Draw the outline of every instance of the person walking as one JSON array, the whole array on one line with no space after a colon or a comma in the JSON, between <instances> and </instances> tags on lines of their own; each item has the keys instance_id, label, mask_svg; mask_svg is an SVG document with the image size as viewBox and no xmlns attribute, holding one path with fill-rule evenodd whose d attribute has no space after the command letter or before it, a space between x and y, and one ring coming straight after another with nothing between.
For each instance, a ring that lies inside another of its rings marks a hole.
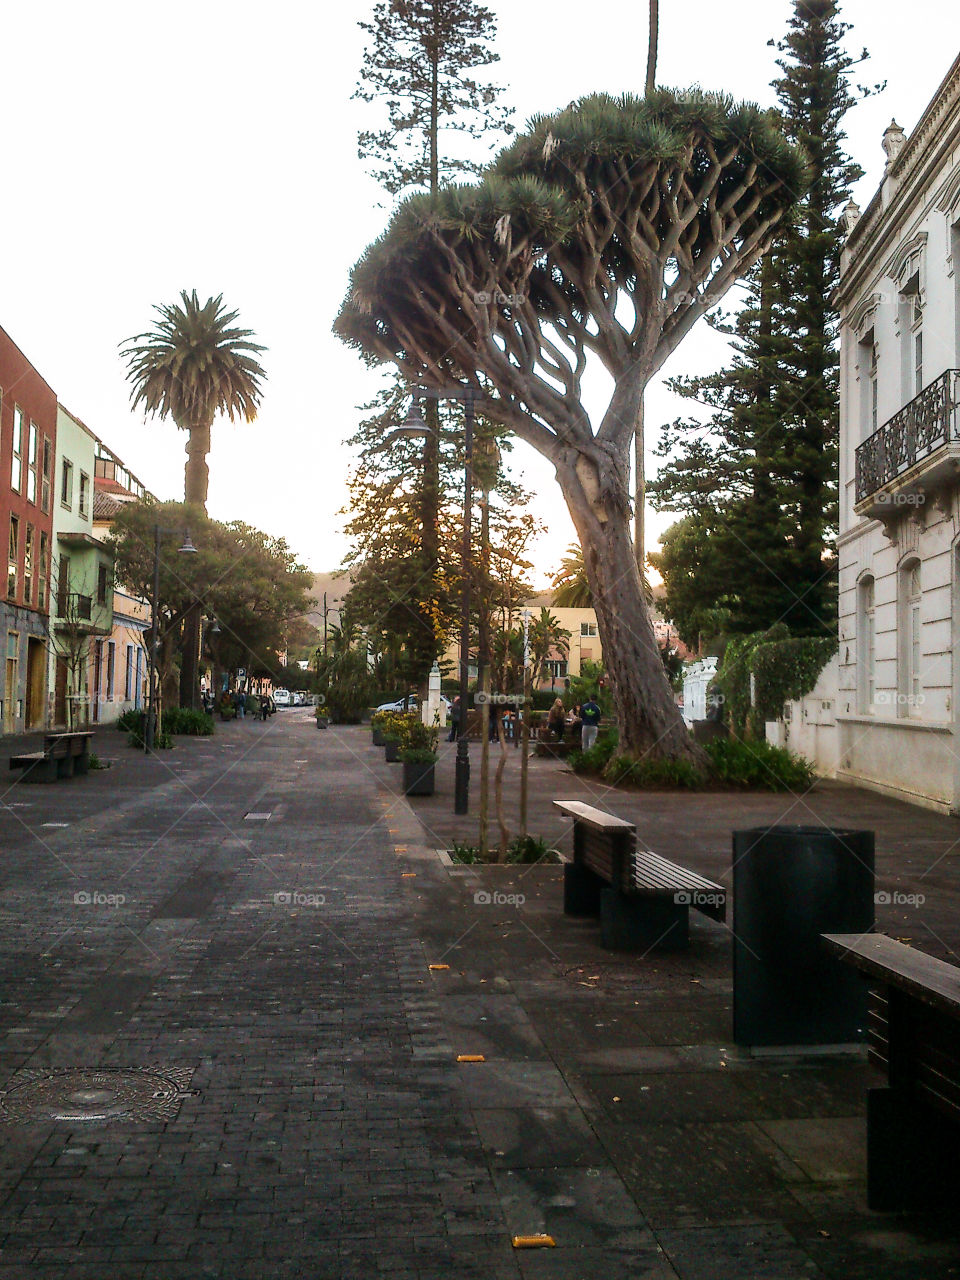
<instances>
[{"instance_id":1,"label":"person walking","mask_svg":"<svg viewBox=\"0 0 960 1280\"><path fill-rule=\"evenodd\" d=\"M587 751L595 745L602 713L598 705L591 696L580 708L580 716L582 724L581 737L581 749Z\"/></svg>"},{"instance_id":2,"label":"person walking","mask_svg":"<svg viewBox=\"0 0 960 1280\"><path fill-rule=\"evenodd\" d=\"M245 718L245 695L243 689L238 689L235 697L236 717L241 720Z\"/></svg>"},{"instance_id":3,"label":"person walking","mask_svg":"<svg viewBox=\"0 0 960 1280\"><path fill-rule=\"evenodd\" d=\"M554 733L559 741L563 741L565 726L565 709L561 698L557 697L548 714L548 727Z\"/></svg>"},{"instance_id":4,"label":"person walking","mask_svg":"<svg viewBox=\"0 0 960 1280\"><path fill-rule=\"evenodd\" d=\"M261 694L259 702L259 716L262 721L266 721L268 717L270 704L270 697L266 694Z\"/></svg>"},{"instance_id":5,"label":"person walking","mask_svg":"<svg viewBox=\"0 0 960 1280\"><path fill-rule=\"evenodd\" d=\"M451 706L450 713L451 726L447 741L452 742L457 740L459 728L461 712L460 703L460 697L456 696Z\"/></svg>"}]
</instances>

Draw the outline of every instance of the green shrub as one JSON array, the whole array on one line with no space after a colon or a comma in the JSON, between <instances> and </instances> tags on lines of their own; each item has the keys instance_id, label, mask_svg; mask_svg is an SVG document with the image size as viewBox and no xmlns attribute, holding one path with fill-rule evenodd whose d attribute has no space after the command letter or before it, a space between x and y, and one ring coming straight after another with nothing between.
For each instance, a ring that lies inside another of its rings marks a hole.
<instances>
[{"instance_id":1,"label":"green shrub","mask_svg":"<svg viewBox=\"0 0 960 1280\"><path fill-rule=\"evenodd\" d=\"M204 712L180 708L172 708L162 713L161 720L164 731L171 734L179 734L193 736L211 736L214 731L214 722L212 717Z\"/></svg>"},{"instance_id":2,"label":"green shrub","mask_svg":"<svg viewBox=\"0 0 960 1280\"><path fill-rule=\"evenodd\" d=\"M479 861L479 849L475 846L454 840L449 851L450 855L454 861L466 864L471 864Z\"/></svg>"},{"instance_id":3,"label":"green shrub","mask_svg":"<svg viewBox=\"0 0 960 1280\"><path fill-rule=\"evenodd\" d=\"M615 728L601 734L594 746L587 751L572 751L567 757L567 763L575 773L592 774L601 774L616 750L618 742L618 732Z\"/></svg>"},{"instance_id":4,"label":"green shrub","mask_svg":"<svg viewBox=\"0 0 960 1280\"><path fill-rule=\"evenodd\" d=\"M647 789L701 789L707 780L703 772L689 760L684 759L674 760L635 758L625 755L612 755L603 769L603 777L615 785L624 784Z\"/></svg>"},{"instance_id":5,"label":"green shrub","mask_svg":"<svg viewBox=\"0 0 960 1280\"><path fill-rule=\"evenodd\" d=\"M173 737L165 730L161 730L154 735L154 750L161 750L173 748ZM144 749L144 740L140 733L132 732L128 736L128 744L133 747L142 750Z\"/></svg>"},{"instance_id":6,"label":"green shrub","mask_svg":"<svg viewBox=\"0 0 960 1280\"><path fill-rule=\"evenodd\" d=\"M121 731L129 732L142 733L145 721L145 712L141 709L130 709L121 714L116 723L116 728Z\"/></svg>"},{"instance_id":7,"label":"green shrub","mask_svg":"<svg viewBox=\"0 0 960 1280\"><path fill-rule=\"evenodd\" d=\"M536 837L529 834L523 836L518 836L508 845L506 862L516 864L533 864L554 861L555 855L543 837Z\"/></svg>"},{"instance_id":8,"label":"green shrub","mask_svg":"<svg viewBox=\"0 0 960 1280\"><path fill-rule=\"evenodd\" d=\"M428 748L418 747L404 747L399 753L401 761L405 763L416 764L434 764L437 760L437 756L436 752Z\"/></svg>"},{"instance_id":9,"label":"green shrub","mask_svg":"<svg viewBox=\"0 0 960 1280\"><path fill-rule=\"evenodd\" d=\"M712 742L705 748L710 760L714 777L719 781L731 786L769 790L775 792L808 790L816 776L813 766L807 761L784 748L774 746L764 740L746 741L725 737Z\"/></svg>"}]
</instances>

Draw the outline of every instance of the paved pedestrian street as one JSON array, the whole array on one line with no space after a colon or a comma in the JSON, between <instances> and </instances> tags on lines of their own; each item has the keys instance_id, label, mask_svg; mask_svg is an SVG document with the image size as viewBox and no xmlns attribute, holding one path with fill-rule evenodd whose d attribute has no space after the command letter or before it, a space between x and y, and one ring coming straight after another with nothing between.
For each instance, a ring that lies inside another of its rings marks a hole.
<instances>
[{"instance_id":1,"label":"paved pedestrian street","mask_svg":"<svg viewBox=\"0 0 960 1280\"><path fill-rule=\"evenodd\" d=\"M117 761L111 769L50 786L9 785L0 802L0 1280L57 1278L338 1277L630 1280L837 1277L939 1280L960 1274L954 1224L932 1215L894 1218L868 1213L864 1195L864 1092L873 1075L860 1056L762 1061L730 1045L729 932L698 921L690 952L664 959L601 952L592 922L563 919L557 867L449 869L365 729L317 730L308 712L284 711L267 722L225 723L211 740L177 739L177 748L148 760L103 730L95 750ZM513 1237L550 1234L556 1247L514 1248Z\"/></svg>"}]
</instances>

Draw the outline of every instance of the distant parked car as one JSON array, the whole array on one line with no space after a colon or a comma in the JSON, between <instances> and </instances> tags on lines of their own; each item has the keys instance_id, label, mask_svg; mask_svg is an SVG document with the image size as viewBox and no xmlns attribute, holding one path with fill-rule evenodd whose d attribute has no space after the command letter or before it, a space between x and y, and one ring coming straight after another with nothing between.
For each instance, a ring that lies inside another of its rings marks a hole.
<instances>
[{"instance_id":1,"label":"distant parked car","mask_svg":"<svg viewBox=\"0 0 960 1280\"><path fill-rule=\"evenodd\" d=\"M305 703L305 694L301 691L294 691L292 698L293 700L292 705L297 706L303 706Z\"/></svg>"},{"instance_id":2,"label":"distant parked car","mask_svg":"<svg viewBox=\"0 0 960 1280\"><path fill-rule=\"evenodd\" d=\"M283 707L288 707L292 705L292 696L289 690L284 688L274 689L272 696L274 703L278 708Z\"/></svg>"}]
</instances>

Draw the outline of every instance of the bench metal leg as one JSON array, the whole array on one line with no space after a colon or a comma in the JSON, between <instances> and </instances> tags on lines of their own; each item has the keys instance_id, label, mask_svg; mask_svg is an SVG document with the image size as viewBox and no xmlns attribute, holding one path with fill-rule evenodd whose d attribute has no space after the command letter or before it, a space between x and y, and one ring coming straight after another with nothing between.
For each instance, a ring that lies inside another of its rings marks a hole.
<instances>
[{"instance_id":1,"label":"bench metal leg","mask_svg":"<svg viewBox=\"0 0 960 1280\"><path fill-rule=\"evenodd\" d=\"M600 914L601 906L601 891L604 887L604 881L596 873L580 864L567 862L564 866L564 914L572 916L596 916Z\"/></svg>"},{"instance_id":2,"label":"bench metal leg","mask_svg":"<svg viewBox=\"0 0 960 1280\"><path fill-rule=\"evenodd\" d=\"M75 775L86 775L89 771L89 753L84 753L73 758L73 771Z\"/></svg>"},{"instance_id":3,"label":"bench metal leg","mask_svg":"<svg viewBox=\"0 0 960 1280\"><path fill-rule=\"evenodd\" d=\"M944 1208L955 1209L960 1197L960 1165L957 1160L958 1130L942 1114L899 1089L883 1087L867 1090L867 1188L869 1209L876 1211L917 1211Z\"/></svg>"},{"instance_id":4,"label":"bench metal leg","mask_svg":"<svg viewBox=\"0 0 960 1280\"><path fill-rule=\"evenodd\" d=\"M57 766L57 777L61 779L66 779L73 776L74 768L74 758L70 756L60 757L56 762Z\"/></svg>"},{"instance_id":5,"label":"bench metal leg","mask_svg":"<svg viewBox=\"0 0 960 1280\"><path fill-rule=\"evenodd\" d=\"M689 946L689 906L666 897L625 895L613 888L604 888L601 894L601 941L605 948L625 951L680 950Z\"/></svg>"}]
</instances>

